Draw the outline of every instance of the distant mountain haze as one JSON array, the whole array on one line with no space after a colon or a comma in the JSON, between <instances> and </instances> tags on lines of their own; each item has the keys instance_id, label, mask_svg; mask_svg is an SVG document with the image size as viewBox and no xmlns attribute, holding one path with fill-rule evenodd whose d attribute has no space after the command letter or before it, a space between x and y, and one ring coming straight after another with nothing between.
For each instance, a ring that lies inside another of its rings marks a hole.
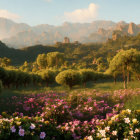
<instances>
[{"instance_id":1,"label":"distant mountain haze","mask_svg":"<svg viewBox=\"0 0 140 140\"><path fill-rule=\"evenodd\" d=\"M91 23L70 23L66 22L60 26L56 26L45 24L43 24L35 26L30 26L24 23L17 23L5 18L0 18L0 40L6 44L10 47L17 48L22 48L28 46L37 45L35 44L49 45L53 44L56 42L63 42L63 40L65 36L69 37L71 42L76 41L78 41L82 43L101 42L105 42L108 38L112 38L112 34L114 34L114 31L119 31L123 34L133 35L137 35L140 31L140 25L136 25L135 23L129 23L129 24L123 21L117 23L110 21L106 21L102 20L98 21L95 21Z\"/></svg>"},{"instance_id":2,"label":"distant mountain haze","mask_svg":"<svg viewBox=\"0 0 140 140\"><path fill-rule=\"evenodd\" d=\"M12 36L20 32L22 32L30 29L31 27L29 25L22 23L19 24L14 22L11 20L3 18L0 18L0 39L7 38Z\"/></svg>"}]
</instances>

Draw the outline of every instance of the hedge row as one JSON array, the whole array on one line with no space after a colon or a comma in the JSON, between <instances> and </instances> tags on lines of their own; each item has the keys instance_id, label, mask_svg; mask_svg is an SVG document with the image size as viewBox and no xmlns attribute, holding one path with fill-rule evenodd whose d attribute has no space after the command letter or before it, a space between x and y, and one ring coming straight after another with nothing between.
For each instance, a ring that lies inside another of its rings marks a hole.
<instances>
[{"instance_id":1,"label":"hedge row","mask_svg":"<svg viewBox=\"0 0 140 140\"><path fill-rule=\"evenodd\" d=\"M4 87L9 87L7 88L14 87L18 88L20 86L25 86L25 87L30 84L32 83L35 84L39 83L41 80L40 76L35 74L31 74L24 72L13 70L6 70L2 68L0 68L0 79L2 82Z\"/></svg>"},{"instance_id":2,"label":"hedge row","mask_svg":"<svg viewBox=\"0 0 140 140\"><path fill-rule=\"evenodd\" d=\"M110 76L102 74L103 73L98 73L90 69L82 69L78 71L76 70L71 70L71 69L60 72L56 71L49 70L45 70L41 72L35 74L23 72L15 70L6 70L2 68L0 68L0 79L2 82L4 87L11 88L9 87L14 87L18 88L19 86L23 86L25 87L30 85L31 84L37 85L38 84L45 84L47 87L48 85L56 82L59 84L68 86L71 88L76 85L78 85L83 84L85 87L87 82L92 81L94 82L99 79L103 79L110 78Z\"/></svg>"}]
</instances>

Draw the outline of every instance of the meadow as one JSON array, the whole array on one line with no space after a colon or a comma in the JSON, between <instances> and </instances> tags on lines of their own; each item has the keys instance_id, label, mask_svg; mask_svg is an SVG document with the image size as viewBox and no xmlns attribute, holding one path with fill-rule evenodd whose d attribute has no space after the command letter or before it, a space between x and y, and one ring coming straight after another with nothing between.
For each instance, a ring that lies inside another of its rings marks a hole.
<instances>
[{"instance_id":1,"label":"meadow","mask_svg":"<svg viewBox=\"0 0 140 140\"><path fill-rule=\"evenodd\" d=\"M13 140L17 139L34 140L44 139L49 140L61 140L63 139L70 140L74 139L89 140L95 139L100 140L134 139L138 140L140 136L140 91L138 82L130 82L127 89L123 89L122 82L118 82L115 84L111 82L100 83L100 82L95 83L89 82L86 88L79 86L75 86L71 91L68 87L56 85L58 86L45 87L33 86L25 88L18 88L4 89L0 96L0 139L9 139Z\"/></svg>"}]
</instances>

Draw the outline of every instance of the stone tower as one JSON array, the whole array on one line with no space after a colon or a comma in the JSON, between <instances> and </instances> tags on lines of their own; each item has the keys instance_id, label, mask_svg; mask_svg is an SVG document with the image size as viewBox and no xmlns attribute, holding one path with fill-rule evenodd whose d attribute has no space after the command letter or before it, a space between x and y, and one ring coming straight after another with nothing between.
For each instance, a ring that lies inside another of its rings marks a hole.
<instances>
[{"instance_id":1,"label":"stone tower","mask_svg":"<svg viewBox=\"0 0 140 140\"><path fill-rule=\"evenodd\" d=\"M67 37L65 37L63 43L70 43L70 39Z\"/></svg>"}]
</instances>

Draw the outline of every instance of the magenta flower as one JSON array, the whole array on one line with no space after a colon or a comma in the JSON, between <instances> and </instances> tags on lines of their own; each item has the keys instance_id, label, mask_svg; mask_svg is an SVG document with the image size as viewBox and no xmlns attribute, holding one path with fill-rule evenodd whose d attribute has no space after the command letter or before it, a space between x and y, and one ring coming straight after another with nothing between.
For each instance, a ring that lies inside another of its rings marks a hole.
<instances>
[{"instance_id":1,"label":"magenta flower","mask_svg":"<svg viewBox=\"0 0 140 140\"><path fill-rule=\"evenodd\" d=\"M20 136L24 136L25 132L24 134L24 129L20 129L19 132L19 133Z\"/></svg>"},{"instance_id":2,"label":"magenta flower","mask_svg":"<svg viewBox=\"0 0 140 140\"><path fill-rule=\"evenodd\" d=\"M41 132L40 135L40 139L44 139L46 137L46 133L45 132Z\"/></svg>"},{"instance_id":3,"label":"magenta flower","mask_svg":"<svg viewBox=\"0 0 140 140\"><path fill-rule=\"evenodd\" d=\"M11 129L12 133L15 133L16 131L15 126L12 126Z\"/></svg>"}]
</instances>

